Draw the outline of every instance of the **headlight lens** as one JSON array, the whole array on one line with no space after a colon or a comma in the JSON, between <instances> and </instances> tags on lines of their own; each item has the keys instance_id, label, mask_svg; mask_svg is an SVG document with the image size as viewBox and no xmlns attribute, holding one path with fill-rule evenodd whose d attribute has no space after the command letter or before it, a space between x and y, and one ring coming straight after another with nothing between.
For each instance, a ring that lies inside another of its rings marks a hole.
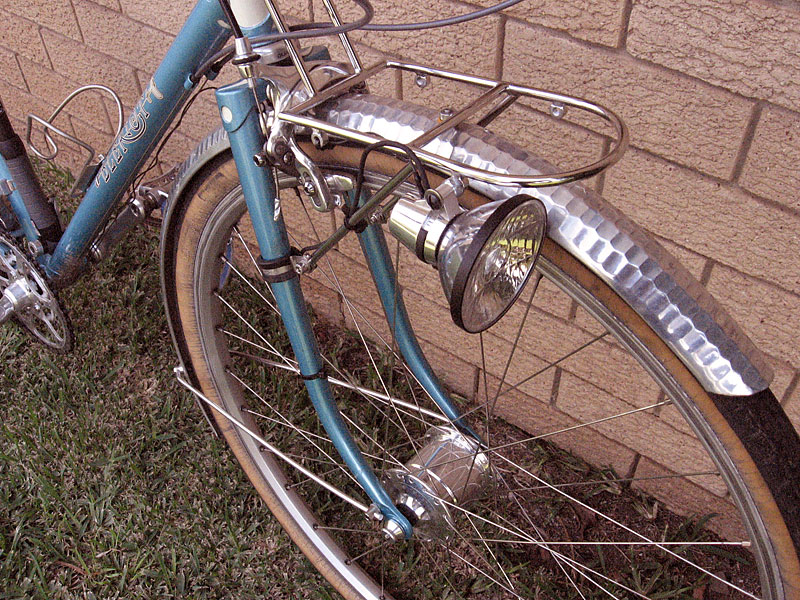
<instances>
[{"instance_id":1,"label":"headlight lens","mask_svg":"<svg viewBox=\"0 0 800 600\"><path fill-rule=\"evenodd\" d=\"M475 333L485 330L499 320L517 299L534 268L546 230L546 210L539 200L525 195L519 195L507 200L493 202L460 214L451 221L440 241L437 262L441 282L450 305L453 321L468 332Z\"/></svg>"}]
</instances>

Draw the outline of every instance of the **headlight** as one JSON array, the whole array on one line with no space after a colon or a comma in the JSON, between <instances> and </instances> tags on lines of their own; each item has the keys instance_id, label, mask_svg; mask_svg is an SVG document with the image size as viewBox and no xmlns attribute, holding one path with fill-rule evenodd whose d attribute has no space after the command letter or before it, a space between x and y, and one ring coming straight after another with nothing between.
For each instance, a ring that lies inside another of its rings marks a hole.
<instances>
[{"instance_id":1,"label":"headlight","mask_svg":"<svg viewBox=\"0 0 800 600\"><path fill-rule=\"evenodd\" d=\"M432 211L425 201L400 200L394 208L389 220L390 231L422 259L437 267L445 294L449 302L453 321L468 332L475 333L485 330L499 320L517 299L534 268L546 230L546 210L540 201L528 195L518 195L507 200L493 202L448 218L443 211Z\"/></svg>"}]
</instances>

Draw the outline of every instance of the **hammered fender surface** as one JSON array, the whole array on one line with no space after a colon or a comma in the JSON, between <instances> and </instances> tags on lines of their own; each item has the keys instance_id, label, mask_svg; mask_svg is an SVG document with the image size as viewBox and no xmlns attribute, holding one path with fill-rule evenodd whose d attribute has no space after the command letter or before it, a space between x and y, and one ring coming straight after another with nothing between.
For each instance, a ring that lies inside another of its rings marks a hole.
<instances>
[{"instance_id":1,"label":"hammered fender surface","mask_svg":"<svg viewBox=\"0 0 800 600\"><path fill-rule=\"evenodd\" d=\"M763 356L725 311L685 269L641 228L592 191L577 183L549 188L500 187L473 181L470 187L492 199L502 199L524 192L540 199L548 210L548 236L596 274L627 302L675 352L708 391L724 395L746 396L767 388L773 375ZM317 109L317 117L346 128L379 134L388 139L408 143L437 122L436 111L396 100L366 95L351 95L338 98ZM557 171L549 163L528 153L502 138L474 125L464 125L429 142L424 149L478 168L505 173L538 174ZM182 166L173 186L162 230L162 274L164 270L164 248L168 243L173 212L191 178L204 164L229 147L223 130L217 130L201 143Z\"/></svg>"}]
</instances>

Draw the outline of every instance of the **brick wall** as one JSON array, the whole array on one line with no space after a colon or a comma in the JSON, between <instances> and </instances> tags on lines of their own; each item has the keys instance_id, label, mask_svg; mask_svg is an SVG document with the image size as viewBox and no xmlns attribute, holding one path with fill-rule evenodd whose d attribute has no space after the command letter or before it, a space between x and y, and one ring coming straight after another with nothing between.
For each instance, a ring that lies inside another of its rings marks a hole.
<instances>
[{"instance_id":1,"label":"brick wall","mask_svg":"<svg viewBox=\"0 0 800 600\"><path fill-rule=\"evenodd\" d=\"M542 0L525 2L504 15L434 32L353 35L367 62L379 56L393 56L510 80L599 100L619 112L632 128L632 147L618 166L589 182L615 204L644 225L709 288L769 356L776 373L773 389L796 424L800 424L800 347L795 340L800 315L800 143L800 5L786 0ZM104 82L117 89L130 108L191 6L190 0L167 3L141 0L5 0L0 11L5 30L0 40L0 77L3 99L20 130L26 113L47 114L72 87L89 82ZM556 135L544 136L548 124L534 106L520 105L495 125L499 132L566 163L597 157L604 147L604 139L591 130L564 123ZM612 441L615 431L601 428L567 444L586 454L601 447L604 458L624 472L659 473L664 468L641 451L652 438L680 434L669 409L657 416L643 414L638 427L649 435L622 445ZM112 130L113 106L103 98L84 98L62 121L62 126L103 148ZM400 3L395 0L373 0L380 22L428 19L469 9L472 5L456 2ZM166 160L179 160L216 122L210 96L194 107L166 151ZM372 90L438 106L454 103L451 86L441 83L419 90L409 77L398 75L377 80ZM423 332L427 347L449 375L453 386L472 389L476 366L464 351L453 357L433 332ZM530 420L557 426L595 417L587 406L551 400ZM295 19L325 18L317 0L284 4ZM581 338L580 315L566 307L565 334ZM429 311L429 299L410 293L411 313ZM558 385L584 395L580 378L565 375ZM66 165L76 165L77 155L66 150L59 159ZM474 339L459 339L462 349L474 346ZM321 284L314 294L331 300ZM459 91L455 97L468 98L469 92Z\"/></svg>"}]
</instances>

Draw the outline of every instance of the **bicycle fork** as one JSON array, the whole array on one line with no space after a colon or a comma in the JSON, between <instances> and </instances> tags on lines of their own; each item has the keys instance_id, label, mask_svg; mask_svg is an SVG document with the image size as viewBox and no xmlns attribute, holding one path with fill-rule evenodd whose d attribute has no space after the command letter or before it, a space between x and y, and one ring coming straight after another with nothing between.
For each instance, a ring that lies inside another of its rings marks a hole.
<instances>
[{"instance_id":1,"label":"bicycle fork","mask_svg":"<svg viewBox=\"0 0 800 600\"><path fill-rule=\"evenodd\" d=\"M275 207L277 196L277 186L270 169L257 166L253 157L261 152L265 139L261 129L256 97L264 94L263 82L252 89L245 80L216 90L216 95L224 127L228 134L244 195L259 246L263 271L274 295L306 388L322 424L349 469L383 516L384 529L410 539L412 532L412 525L396 506L361 453L346 426L333 399L333 393L325 372L324 363L314 336L297 274L291 269L289 241L282 215Z\"/></svg>"}]
</instances>

